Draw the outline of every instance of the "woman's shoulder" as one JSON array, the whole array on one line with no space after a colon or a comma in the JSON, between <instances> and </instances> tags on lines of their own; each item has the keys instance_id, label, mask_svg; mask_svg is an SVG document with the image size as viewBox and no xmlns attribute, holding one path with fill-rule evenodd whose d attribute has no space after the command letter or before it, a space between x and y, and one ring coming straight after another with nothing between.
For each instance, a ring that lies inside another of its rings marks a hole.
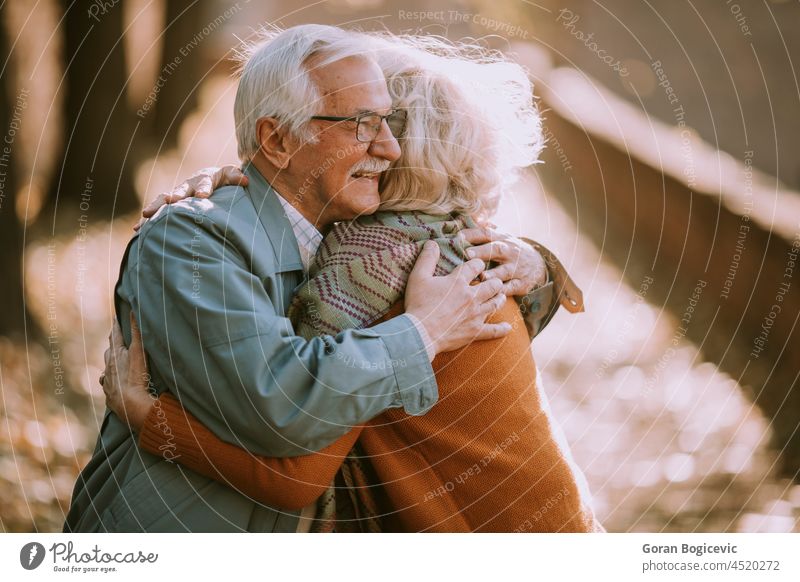
<instances>
[{"instance_id":1,"label":"woman's shoulder","mask_svg":"<svg viewBox=\"0 0 800 582\"><path fill-rule=\"evenodd\" d=\"M402 251L413 251L414 258L422 244L428 240L434 240L439 243L442 253L453 266L464 259L464 242L456 236L460 230L474 226L472 219L464 215L450 214L434 214L417 211L380 211L370 215L364 215L352 221L337 223L324 239L317 257L317 267L362 259L367 255L390 254L406 254Z\"/></svg>"},{"instance_id":2,"label":"woman's shoulder","mask_svg":"<svg viewBox=\"0 0 800 582\"><path fill-rule=\"evenodd\" d=\"M434 214L417 211L380 211L370 215L364 215L352 221L337 223L326 238L326 242L338 246L371 239L385 242L387 246L403 242L417 242L434 239L455 237L460 230L476 226L471 218L465 215L451 214Z\"/></svg>"},{"instance_id":3,"label":"woman's shoulder","mask_svg":"<svg viewBox=\"0 0 800 582\"><path fill-rule=\"evenodd\" d=\"M355 222L362 223L366 225L377 225L404 230L419 228L432 229L446 233L455 232L464 228L469 228L475 225L472 219L467 215L456 213L433 213L416 210L400 211L393 211L387 210L377 212L371 215L365 215L358 218Z\"/></svg>"}]
</instances>

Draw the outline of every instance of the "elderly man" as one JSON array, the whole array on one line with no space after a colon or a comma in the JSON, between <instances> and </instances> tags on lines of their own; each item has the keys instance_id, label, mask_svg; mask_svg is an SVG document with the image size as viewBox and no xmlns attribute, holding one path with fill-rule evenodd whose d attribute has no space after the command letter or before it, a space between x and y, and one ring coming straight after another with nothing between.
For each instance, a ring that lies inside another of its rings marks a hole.
<instances>
[{"instance_id":1,"label":"elderly man","mask_svg":"<svg viewBox=\"0 0 800 582\"><path fill-rule=\"evenodd\" d=\"M255 49L244 67L236 96L235 113L238 147L249 185L219 189L211 200L191 199L161 208L141 229L126 251L115 295L117 314L129 343L131 313L141 326L154 386L174 393L183 406L223 439L265 456L290 457L322 449L350 429L395 406L411 414L424 414L439 397L430 362L437 353L457 349L474 340L501 336L508 332L507 324L485 324L485 320L503 301L503 281L515 280L520 292L530 291L536 281L532 249L514 265L501 265L498 275L476 285L470 284L485 267L477 258L444 277L433 277L438 250L435 245L421 254L406 290L405 313L374 327L306 340L295 335L285 312L326 227L378 209L378 175L399 157L400 149L391 129L397 122L381 71L366 54L357 37L335 27L308 25L287 30ZM142 452L122 419L107 411L92 460L79 477L64 531L299 531L301 515L264 506L228 487L172 464L168 448L161 457Z\"/></svg>"}]
</instances>

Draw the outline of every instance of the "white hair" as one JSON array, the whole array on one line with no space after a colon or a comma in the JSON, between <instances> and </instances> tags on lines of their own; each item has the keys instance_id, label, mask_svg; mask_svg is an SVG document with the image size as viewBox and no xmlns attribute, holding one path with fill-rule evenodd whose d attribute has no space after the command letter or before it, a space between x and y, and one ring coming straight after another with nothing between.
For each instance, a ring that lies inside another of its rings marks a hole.
<instances>
[{"instance_id":1,"label":"white hair","mask_svg":"<svg viewBox=\"0 0 800 582\"><path fill-rule=\"evenodd\" d=\"M275 117L281 125L302 139L313 141L306 127L321 97L308 72L310 58L316 68L345 58L358 57L374 60L383 71L394 106L407 110L406 132L400 137L401 156L381 178L381 210L418 210L434 213L460 212L481 218L493 214L502 191L516 179L519 169L537 162L544 140L530 80L524 68L499 53L475 44L452 42L437 36L395 35L386 32L366 33L312 23L283 30L276 28L261 30L259 41L238 51L241 75L234 108L239 158L246 163L260 150L255 124L260 117Z\"/></svg>"},{"instance_id":2,"label":"white hair","mask_svg":"<svg viewBox=\"0 0 800 582\"><path fill-rule=\"evenodd\" d=\"M310 58L321 57L313 66L320 67L350 57L370 58L367 44L360 33L332 26L308 24L282 30L276 27L262 28L256 42L247 43L236 52L240 76L234 107L234 116L239 159L243 162L250 161L260 148L257 133L257 120L262 117L273 117L293 134L305 140L313 141L307 130L307 124L319 103L320 96L307 68Z\"/></svg>"},{"instance_id":3,"label":"white hair","mask_svg":"<svg viewBox=\"0 0 800 582\"><path fill-rule=\"evenodd\" d=\"M452 42L438 37L379 33L371 35L378 46L375 52L376 58L384 73L394 105L407 111L406 129L400 140L401 156L384 175L381 184L381 210L418 210L434 213L458 212L485 218L495 212L501 194L516 178L520 169L537 162L544 142L540 118L534 101L532 84L524 68L497 52L472 44Z\"/></svg>"}]
</instances>

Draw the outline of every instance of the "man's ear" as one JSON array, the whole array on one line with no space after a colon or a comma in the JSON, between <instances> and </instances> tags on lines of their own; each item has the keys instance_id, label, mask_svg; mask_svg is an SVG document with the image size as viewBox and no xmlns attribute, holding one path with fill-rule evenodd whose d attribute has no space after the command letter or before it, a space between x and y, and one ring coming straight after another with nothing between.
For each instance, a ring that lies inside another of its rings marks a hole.
<instances>
[{"instance_id":1,"label":"man's ear","mask_svg":"<svg viewBox=\"0 0 800 582\"><path fill-rule=\"evenodd\" d=\"M285 127L281 127L277 119L272 117L263 117L258 119L256 130L261 152L271 164L280 169L284 169L288 167L289 162L297 147L296 140L292 139Z\"/></svg>"}]
</instances>

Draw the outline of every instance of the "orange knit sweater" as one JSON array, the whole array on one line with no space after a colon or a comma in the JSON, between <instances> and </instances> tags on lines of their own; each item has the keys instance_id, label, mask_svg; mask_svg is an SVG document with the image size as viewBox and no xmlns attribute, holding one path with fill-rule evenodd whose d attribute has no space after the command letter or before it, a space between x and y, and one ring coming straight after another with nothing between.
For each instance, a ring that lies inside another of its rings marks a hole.
<instances>
[{"instance_id":1,"label":"orange knit sweater","mask_svg":"<svg viewBox=\"0 0 800 582\"><path fill-rule=\"evenodd\" d=\"M515 303L509 300L491 321L510 321L514 330L505 338L475 342L458 351L440 354L432 361L440 393L438 403L424 416L409 416L400 409L390 409L362 427L357 427L319 453L293 458L262 458L218 439L168 395L162 395L149 414L139 440L144 449L158 455L168 447L176 461L197 472L228 484L262 503L294 510L312 503L329 486L344 457L358 438L383 486L393 508L386 529L405 531L451 532L483 531L580 532L603 531L580 495L575 474L556 441L536 385L536 371L525 326ZM385 318L391 317L402 311L399 303Z\"/></svg>"}]
</instances>

